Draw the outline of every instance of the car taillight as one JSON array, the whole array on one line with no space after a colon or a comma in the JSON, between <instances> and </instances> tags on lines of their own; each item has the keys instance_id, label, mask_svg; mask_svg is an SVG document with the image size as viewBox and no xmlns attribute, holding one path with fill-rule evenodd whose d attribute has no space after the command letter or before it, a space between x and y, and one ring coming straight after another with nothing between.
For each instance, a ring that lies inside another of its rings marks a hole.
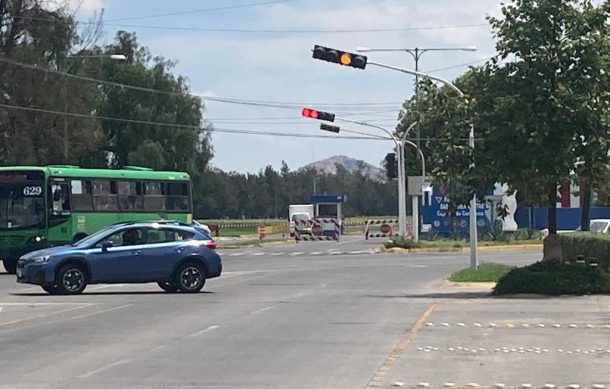
<instances>
[{"instance_id":1,"label":"car taillight","mask_svg":"<svg viewBox=\"0 0 610 389\"><path fill-rule=\"evenodd\" d=\"M217 245L215 241L214 240L210 240L205 242L205 246L209 249L211 249L215 250L217 247Z\"/></svg>"}]
</instances>

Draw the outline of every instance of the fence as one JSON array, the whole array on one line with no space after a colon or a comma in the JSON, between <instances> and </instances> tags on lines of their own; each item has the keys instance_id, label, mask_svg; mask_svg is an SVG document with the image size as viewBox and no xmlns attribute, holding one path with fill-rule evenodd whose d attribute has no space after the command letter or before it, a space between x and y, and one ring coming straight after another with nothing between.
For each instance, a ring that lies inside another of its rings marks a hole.
<instances>
[{"instance_id":1,"label":"fence","mask_svg":"<svg viewBox=\"0 0 610 389\"><path fill-rule=\"evenodd\" d=\"M385 238L397 236L399 235L398 219L376 219L372 220L367 220L365 226L364 234L367 241L370 238ZM409 221L407 221L406 226L407 227L406 234L408 236L412 236L413 232L412 223Z\"/></svg>"},{"instance_id":2,"label":"fence","mask_svg":"<svg viewBox=\"0 0 610 389\"><path fill-rule=\"evenodd\" d=\"M302 241L339 241L341 234L341 222L337 219L312 219L310 220L299 220L295 221L295 232L294 237L297 242ZM304 228L309 229L310 233L304 233L300 230ZM325 235L325 231L329 233L329 235Z\"/></svg>"}]
</instances>

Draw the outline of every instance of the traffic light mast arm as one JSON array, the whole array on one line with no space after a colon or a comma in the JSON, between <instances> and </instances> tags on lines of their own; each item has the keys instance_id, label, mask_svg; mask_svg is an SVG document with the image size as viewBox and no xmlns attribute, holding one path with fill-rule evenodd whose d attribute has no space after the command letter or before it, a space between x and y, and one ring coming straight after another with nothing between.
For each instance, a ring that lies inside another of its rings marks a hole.
<instances>
[{"instance_id":1,"label":"traffic light mast arm","mask_svg":"<svg viewBox=\"0 0 610 389\"><path fill-rule=\"evenodd\" d=\"M413 70L394 66L381 63L374 61L369 60L366 64L374 65L376 66L394 70L405 73L422 77L441 82L449 87L458 93L460 97L464 98L465 97L464 93L451 82L443 78Z\"/></svg>"},{"instance_id":2,"label":"traffic light mast arm","mask_svg":"<svg viewBox=\"0 0 610 389\"><path fill-rule=\"evenodd\" d=\"M398 140L391 132L386 129L382 127L365 122L361 121L353 120L335 116L335 120L338 121L356 124L373 128L380 130L387 134L391 140L395 141L397 148L398 146Z\"/></svg>"}]
</instances>

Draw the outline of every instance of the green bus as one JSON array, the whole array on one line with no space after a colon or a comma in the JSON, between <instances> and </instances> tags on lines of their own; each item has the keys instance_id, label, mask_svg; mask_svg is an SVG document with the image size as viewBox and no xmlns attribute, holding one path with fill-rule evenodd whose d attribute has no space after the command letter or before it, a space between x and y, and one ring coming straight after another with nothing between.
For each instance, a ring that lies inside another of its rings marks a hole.
<instances>
[{"instance_id":1,"label":"green bus","mask_svg":"<svg viewBox=\"0 0 610 389\"><path fill-rule=\"evenodd\" d=\"M91 169L68 165L53 165L44 167L24 166L0 167L0 256L8 273L15 273L17 259L25 253L47 247L72 243L100 229L121 221L132 221L168 219L192 223L192 204L190 178L186 172L155 171L145 168L128 166L122 169Z\"/></svg>"}]
</instances>

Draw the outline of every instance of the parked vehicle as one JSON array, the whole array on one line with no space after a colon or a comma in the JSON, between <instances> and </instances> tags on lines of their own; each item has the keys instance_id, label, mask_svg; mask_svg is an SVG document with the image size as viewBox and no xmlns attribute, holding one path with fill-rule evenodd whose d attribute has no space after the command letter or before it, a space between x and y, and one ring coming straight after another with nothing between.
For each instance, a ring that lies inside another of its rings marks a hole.
<instances>
[{"instance_id":1,"label":"parked vehicle","mask_svg":"<svg viewBox=\"0 0 610 389\"><path fill-rule=\"evenodd\" d=\"M215 252L216 242L200 228L177 222L169 222L130 222L116 224L91 235L71 245L38 250L22 256L18 261L16 270L18 282L40 285L47 292L53 294L75 294L82 293L88 284L103 283L143 283L156 282L166 292L176 292L195 293L202 289L207 279L220 277L222 269L221 257Z\"/></svg>"},{"instance_id":2,"label":"parked vehicle","mask_svg":"<svg viewBox=\"0 0 610 389\"><path fill-rule=\"evenodd\" d=\"M590 231L593 232L604 233L609 234L610 232L610 219L594 219L590 221Z\"/></svg>"},{"instance_id":3,"label":"parked vehicle","mask_svg":"<svg viewBox=\"0 0 610 389\"><path fill-rule=\"evenodd\" d=\"M306 223L314 218L314 208L313 204L304 204L300 205L289 205L289 230L291 238L295 235L295 231L297 231L301 234L312 234L312 229L311 225Z\"/></svg>"}]
</instances>

